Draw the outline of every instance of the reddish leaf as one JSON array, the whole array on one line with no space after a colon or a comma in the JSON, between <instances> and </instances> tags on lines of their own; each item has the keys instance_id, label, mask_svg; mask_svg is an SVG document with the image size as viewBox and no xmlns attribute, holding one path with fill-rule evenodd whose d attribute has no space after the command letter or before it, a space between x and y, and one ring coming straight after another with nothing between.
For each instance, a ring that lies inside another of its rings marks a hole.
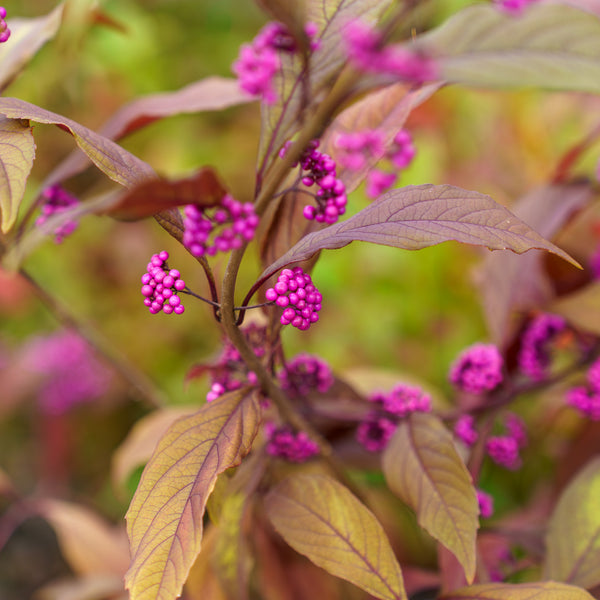
<instances>
[{"instance_id":1,"label":"reddish leaf","mask_svg":"<svg viewBox=\"0 0 600 600\"><path fill-rule=\"evenodd\" d=\"M275 487L265 499L267 514L274 527L291 547L331 574L351 582L377 598L395 600L406 598L401 571L384 531L374 515L351 494L349 490L332 478L323 475L303 474L287 478Z\"/></svg>"},{"instance_id":2,"label":"reddish leaf","mask_svg":"<svg viewBox=\"0 0 600 600\"><path fill-rule=\"evenodd\" d=\"M573 586L552 582L535 582L531 583L514 584L500 583L475 585L459 589L440 597L440 600L565 600L593 600L592 596L583 589Z\"/></svg>"},{"instance_id":3,"label":"reddish leaf","mask_svg":"<svg viewBox=\"0 0 600 600\"><path fill-rule=\"evenodd\" d=\"M126 187L132 187L157 176L151 166L133 155L105 137L96 133L72 120L21 100L13 98L0 98L0 113L12 119L24 119L47 124L54 124L67 131L73 135L78 145L87 155L98 168L115 181Z\"/></svg>"},{"instance_id":4,"label":"reddish leaf","mask_svg":"<svg viewBox=\"0 0 600 600\"><path fill-rule=\"evenodd\" d=\"M24 193L28 176L32 168L35 154L35 144L31 128L26 121L0 118L0 205L1 229L3 233L8 232L15 223Z\"/></svg>"},{"instance_id":5,"label":"reddish leaf","mask_svg":"<svg viewBox=\"0 0 600 600\"><path fill-rule=\"evenodd\" d=\"M452 435L438 418L426 413L414 413L399 425L383 455L383 470L390 489L415 511L419 524L454 554L463 568L467 581L472 582L475 574L476 558L475 546L479 511L475 492L469 472L456 451Z\"/></svg>"},{"instance_id":6,"label":"reddish leaf","mask_svg":"<svg viewBox=\"0 0 600 600\"><path fill-rule=\"evenodd\" d=\"M358 187L368 173L385 154L385 150L389 149L395 136L403 127L408 116L413 109L424 102L439 88L439 84L434 84L415 90L403 84L396 84L370 94L341 113L327 130L322 139L322 150L335 159L339 151L336 147L336 139L340 134L360 131L366 129L381 129L385 135L382 154L376 155L368 155L364 166L360 169L345 169L338 164L337 174L344 182L348 194Z\"/></svg>"},{"instance_id":7,"label":"reddish leaf","mask_svg":"<svg viewBox=\"0 0 600 600\"><path fill-rule=\"evenodd\" d=\"M44 44L55 36L61 24L64 3L61 3L51 12L44 16L33 18L20 18L9 15L8 22L11 31L10 42L0 44L0 92L6 88L20 73Z\"/></svg>"},{"instance_id":8,"label":"reddish leaf","mask_svg":"<svg viewBox=\"0 0 600 600\"><path fill-rule=\"evenodd\" d=\"M126 516L132 556L132 564L126 576L126 587L130 590L131 600L165 600L175 598L180 594L187 575L200 550L203 530L202 520L207 500L213 489L218 475L239 462L250 449L258 428L260 409L255 399L242 389L225 395L204 407L197 414L177 420L162 438L144 471L140 484Z\"/></svg>"},{"instance_id":9,"label":"reddish leaf","mask_svg":"<svg viewBox=\"0 0 600 600\"><path fill-rule=\"evenodd\" d=\"M347 220L308 235L264 271L259 279L264 280L287 265L305 260L320 250L341 248L354 241L364 241L406 249L415 250L452 240L495 249L508 249L520 254L533 248L545 249L575 264L568 255L534 231L505 208L495 202L487 195L447 185L436 186L427 184L418 186L409 186L388 192L369 206Z\"/></svg>"},{"instance_id":10,"label":"reddish leaf","mask_svg":"<svg viewBox=\"0 0 600 600\"><path fill-rule=\"evenodd\" d=\"M131 189L119 195L103 213L122 220L138 220L168 209L189 204L194 204L204 207L215 206L219 204L226 193L226 191L217 178L214 170L205 166L189 178L174 180L159 179L143 182Z\"/></svg>"},{"instance_id":11,"label":"reddish leaf","mask_svg":"<svg viewBox=\"0 0 600 600\"><path fill-rule=\"evenodd\" d=\"M492 339L498 343L507 340L510 334L509 319L513 311L524 311L547 304L553 295L551 284L543 268L543 253L535 251L521 258L509 253L494 253L487 256L481 267L478 279L478 285L482 296L485 313ZM588 183L549 186L536 189L519 200L511 209L515 215L526 222L545 238L550 239L554 236L576 210L580 209L592 199L592 189Z\"/></svg>"}]
</instances>

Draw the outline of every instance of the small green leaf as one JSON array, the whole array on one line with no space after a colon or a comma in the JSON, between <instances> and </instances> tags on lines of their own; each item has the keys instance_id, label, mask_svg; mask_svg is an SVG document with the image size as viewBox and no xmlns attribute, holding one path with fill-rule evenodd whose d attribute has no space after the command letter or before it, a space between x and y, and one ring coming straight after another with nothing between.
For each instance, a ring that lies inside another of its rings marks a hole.
<instances>
[{"instance_id":1,"label":"small green leaf","mask_svg":"<svg viewBox=\"0 0 600 600\"><path fill-rule=\"evenodd\" d=\"M454 554L464 569L467 581L473 581L476 564L476 550L475 546L479 511L476 495L469 472L457 452L451 434L437 417L427 413L414 413L399 425L383 455L383 470L390 489L415 511L419 524Z\"/></svg>"},{"instance_id":2,"label":"small green leaf","mask_svg":"<svg viewBox=\"0 0 600 600\"><path fill-rule=\"evenodd\" d=\"M290 546L330 573L354 584L377 598L384 600L406 599L401 570L382 527L373 514L352 495L348 489L332 478L321 475L302 474L287 478L275 487L268 495L265 500L268 517L275 528Z\"/></svg>"},{"instance_id":3,"label":"small green leaf","mask_svg":"<svg viewBox=\"0 0 600 600\"><path fill-rule=\"evenodd\" d=\"M535 583L512 584L502 583L482 584L461 588L442 596L438 600L593 600L592 596L583 589L573 586L552 582L533 582Z\"/></svg>"},{"instance_id":4,"label":"small green leaf","mask_svg":"<svg viewBox=\"0 0 600 600\"><path fill-rule=\"evenodd\" d=\"M600 458L596 458L580 471L563 492L550 520L546 541L547 551L544 573L545 578L566 582L590 589L600 584Z\"/></svg>"},{"instance_id":5,"label":"small green leaf","mask_svg":"<svg viewBox=\"0 0 600 600\"><path fill-rule=\"evenodd\" d=\"M16 98L0 98L0 114L13 119L26 119L40 123L56 125L72 134L77 144L99 169L115 181L126 187L132 187L150 179L156 178L156 174L150 165L125 150L104 136L100 135L72 120Z\"/></svg>"},{"instance_id":6,"label":"small green leaf","mask_svg":"<svg viewBox=\"0 0 600 600\"><path fill-rule=\"evenodd\" d=\"M222 396L193 415L181 418L170 427L159 443L142 476L140 484L126 516L128 533L131 545L132 563L125 580L132 600L172 600L180 594L187 575L200 550L203 530L202 521L207 499L214 487L217 477L227 469L238 464L250 449L258 428L260 409L254 397L242 389Z\"/></svg>"},{"instance_id":7,"label":"small green leaf","mask_svg":"<svg viewBox=\"0 0 600 600\"><path fill-rule=\"evenodd\" d=\"M14 224L16 220L20 204L23 198L27 180L33 164L35 153L35 144L31 128L26 120L19 120L0 118L0 204L1 228L3 233L8 232Z\"/></svg>"},{"instance_id":8,"label":"small green leaf","mask_svg":"<svg viewBox=\"0 0 600 600\"><path fill-rule=\"evenodd\" d=\"M417 44L427 52L438 57L442 79L450 83L493 88L534 87L556 90L600 92L600 20L595 16L567 5L542 3L530 7L518 18L507 15L490 3L469 6L452 17L437 29L417 40Z\"/></svg>"}]
</instances>

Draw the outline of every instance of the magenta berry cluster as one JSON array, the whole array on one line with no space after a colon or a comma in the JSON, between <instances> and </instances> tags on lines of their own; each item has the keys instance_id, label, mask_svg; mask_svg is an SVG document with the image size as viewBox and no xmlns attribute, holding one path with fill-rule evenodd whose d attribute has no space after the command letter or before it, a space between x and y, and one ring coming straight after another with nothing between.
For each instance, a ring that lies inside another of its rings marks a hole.
<instances>
[{"instance_id":1,"label":"magenta berry cluster","mask_svg":"<svg viewBox=\"0 0 600 600\"><path fill-rule=\"evenodd\" d=\"M566 329L566 321L560 316L546 313L535 317L521 336L521 344L518 355L518 363L521 371L535 381L539 381L547 376L551 360L550 348L555 338Z\"/></svg>"},{"instance_id":2,"label":"magenta berry cluster","mask_svg":"<svg viewBox=\"0 0 600 600\"><path fill-rule=\"evenodd\" d=\"M162 311L166 314L182 314L185 309L178 294L186 289L186 284L180 277L179 271L175 269L169 269L167 262L169 255L166 250L153 255L147 266L147 272L141 277L142 285L141 292L144 297L144 304L148 307L150 314L156 314Z\"/></svg>"},{"instance_id":3,"label":"magenta berry cluster","mask_svg":"<svg viewBox=\"0 0 600 600\"><path fill-rule=\"evenodd\" d=\"M306 330L314 323L318 321L321 308L322 296L312 282L311 277L303 271L302 267L297 267L292 270L284 269L279 276L277 282L274 287L267 290L265 296L267 300L284 309L280 319L282 325L291 325L301 330Z\"/></svg>"},{"instance_id":4,"label":"magenta berry cluster","mask_svg":"<svg viewBox=\"0 0 600 600\"><path fill-rule=\"evenodd\" d=\"M6 42L10 38L11 32L5 20L7 13L4 7L0 6L0 43Z\"/></svg>"},{"instance_id":5,"label":"magenta berry cluster","mask_svg":"<svg viewBox=\"0 0 600 600\"><path fill-rule=\"evenodd\" d=\"M41 215L35 220L35 225L39 227L45 224L50 217L60 214L79 204L79 200L74 196L68 192L61 186L57 184L45 189L42 194L45 200L41 208ZM53 230L55 243L61 243L68 236L74 232L78 225L77 221L70 219Z\"/></svg>"},{"instance_id":6,"label":"magenta berry cluster","mask_svg":"<svg viewBox=\"0 0 600 600\"><path fill-rule=\"evenodd\" d=\"M265 423L265 432L267 439L266 451L269 455L278 457L291 462L299 463L303 463L319 453L319 448L317 444L309 438L307 434L302 431L295 433L288 427L278 427L273 423Z\"/></svg>"},{"instance_id":7,"label":"magenta berry cluster","mask_svg":"<svg viewBox=\"0 0 600 600\"><path fill-rule=\"evenodd\" d=\"M437 64L430 57L398 45L384 46L381 34L365 22L358 20L353 20L346 25L343 34L347 55L354 67L364 72L385 74L403 80L420 83L437 78L438 74Z\"/></svg>"},{"instance_id":8,"label":"magenta berry cluster","mask_svg":"<svg viewBox=\"0 0 600 600\"><path fill-rule=\"evenodd\" d=\"M578 410L581 414L594 421L600 420L600 359L594 362L588 371L586 377L586 385L579 386L569 389L566 394L566 400L567 404Z\"/></svg>"},{"instance_id":9,"label":"magenta berry cluster","mask_svg":"<svg viewBox=\"0 0 600 600\"><path fill-rule=\"evenodd\" d=\"M508 413L504 420L505 430L504 435L490 437L486 443L486 450L490 458L497 464L510 470L516 470L520 468L522 463L520 455L520 450L527 445L527 435L523 421L513 413Z\"/></svg>"},{"instance_id":10,"label":"magenta berry cluster","mask_svg":"<svg viewBox=\"0 0 600 600\"><path fill-rule=\"evenodd\" d=\"M479 394L492 390L502 382L503 378L502 372L503 364L503 359L496 345L479 343L471 346L462 352L450 369L449 380L458 388L468 393Z\"/></svg>"},{"instance_id":11,"label":"magenta berry cluster","mask_svg":"<svg viewBox=\"0 0 600 600\"><path fill-rule=\"evenodd\" d=\"M454 428L454 435L463 442L466 446L471 447L477 442L479 435L475 427L475 421L472 415L465 414L459 417L456 422Z\"/></svg>"},{"instance_id":12,"label":"magenta berry cluster","mask_svg":"<svg viewBox=\"0 0 600 600\"><path fill-rule=\"evenodd\" d=\"M494 512L493 497L489 494L480 489L476 489L476 494L481 518L490 518Z\"/></svg>"},{"instance_id":13,"label":"magenta berry cluster","mask_svg":"<svg viewBox=\"0 0 600 600\"><path fill-rule=\"evenodd\" d=\"M331 369L327 363L318 357L305 354L299 354L291 360L286 363L285 367L279 374L279 380L281 387L291 395L298 397L303 397L312 392L326 393L330 389L334 382L334 378Z\"/></svg>"},{"instance_id":14,"label":"magenta berry cluster","mask_svg":"<svg viewBox=\"0 0 600 600\"><path fill-rule=\"evenodd\" d=\"M431 397L419 387L401 383L396 385L389 393L377 392L368 397L369 401L375 405L374 409L368 413L365 419L358 427L356 437L359 443L369 451L374 452L383 450L396 429L400 419L414 412L431 412Z\"/></svg>"},{"instance_id":15,"label":"magenta berry cluster","mask_svg":"<svg viewBox=\"0 0 600 600\"><path fill-rule=\"evenodd\" d=\"M226 252L239 247L253 238L259 219L254 210L254 206L250 203L241 203L228 194L223 199L221 205L215 209L210 211L195 205L187 205L184 210L184 224L183 243L190 253L197 257L207 255L212 256L219 252ZM222 229L211 239L213 232L218 227Z\"/></svg>"},{"instance_id":16,"label":"magenta berry cluster","mask_svg":"<svg viewBox=\"0 0 600 600\"><path fill-rule=\"evenodd\" d=\"M282 23L272 22L265 25L250 44L242 44L239 55L232 67L233 72L237 75L240 88L253 96L261 97L268 104L276 103L277 97L273 82L275 76L281 67L280 53L295 54L298 50L296 41L289 31ZM310 41L310 50L314 50L320 45L316 38L317 32L317 26L313 23L307 23L304 30Z\"/></svg>"}]
</instances>

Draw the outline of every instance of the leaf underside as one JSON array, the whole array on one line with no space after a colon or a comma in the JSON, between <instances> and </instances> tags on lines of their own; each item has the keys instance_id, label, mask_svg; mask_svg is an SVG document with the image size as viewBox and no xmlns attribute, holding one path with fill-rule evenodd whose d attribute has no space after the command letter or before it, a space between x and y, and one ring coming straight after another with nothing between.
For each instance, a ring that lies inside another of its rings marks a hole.
<instances>
[{"instance_id":1,"label":"leaf underside","mask_svg":"<svg viewBox=\"0 0 600 600\"><path fill-rule=\"evenodd\" d=\"M504 583L495 583L475 585L459 589L441 596L439 600L592 600L593 598L589 593L578 587L552 582L535 582L533 583L512 584Z\"/></svg>"}]
</instances>

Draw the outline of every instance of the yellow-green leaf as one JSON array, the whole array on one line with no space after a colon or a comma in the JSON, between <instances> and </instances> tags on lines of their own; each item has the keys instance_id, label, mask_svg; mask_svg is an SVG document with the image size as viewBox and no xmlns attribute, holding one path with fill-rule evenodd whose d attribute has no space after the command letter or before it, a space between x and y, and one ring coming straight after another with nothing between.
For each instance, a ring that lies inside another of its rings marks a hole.
<instances>
[{"instance_id":1,"label":"yellow-green leaf","mask_svg":"<svg viewBox=\"0 0 600 600\"><path fill-rule=\"evenodd\" d=\"M600 585L600 458L596 458L580 471L574 479L563 492L550 520L547 536L547 553L544 574L546 578L566 582L586 588L590 588Z\"/></svg>"},{"instance_id":2,"label":"yellow-green leaf","mask_svg":"<svg viewBox=\"0 0 600 600\"><path fill-rule=\"evenodd\" d=\"M240 462L244 455L248 453L257 431L261 410L254 397L240 390L226 395L204 407L195 414L178 420L168 430L159 443L145 470L126 517L132 557L132 564L126 576L126 586L130 591L130 600L171 600L179 595L192 565L200 550L203 530L202 521L207 500L219 474Z\"/></svg>"},{"instance_id":3,"label":"yellow-green leaf","mask_svg":"<svg viewBox=\"0 0 600 600\"><path fill-rule=\"evenodd\" d=\"M536 582L532 583L514 584L499 583L475 585L458 589L446 595L441 596L439 600L592 600L593 598L589 593L582 589L574 586L552 582Z\"/></svg>"},{"instance_id":4,"label":"yellow-green leaf","mask_svg":"<svg viewBox=\"0 0 600 600\"><path fill-rule=\"evenodd\" d=\"M427 413L414 413L399 425L383 455L383 470L390 489L415 511L419 524L454 554L462 566L468 581L473 581L476 563L476 552L475 545L479 510L475 491L468 470L455 448L451 434L437 417Z\"/></svg>"},{"instance_id":5,"label":"yellow-green leaf","mask_svg":"<svg viewBox=\"0 0 600 600\"><path fill-rule=\"evenodd\" d=\"M26 182L32 167L35 154L35 144L31 128L28 121L8 119L0 117L0 204L1 228L3 233L8 232L15 222L17 217L19 207L25 190Z\"/></svg>"},{"instance_id":6,"label":"yellow-green leaf","mask_svg":"<svg viewBox=\"0 0 600 600\"><path fill-rule=\"evenodd\" d=\"M313 474L303 474L287 478L275 487L268 495L265 501L268 517L275 528L290 546L330 573L356 585L377 598L388 600L406 599L401 570L382 527L373 514L351 494L348 489L330 477Z\"/></svg>"}]
</instances>

